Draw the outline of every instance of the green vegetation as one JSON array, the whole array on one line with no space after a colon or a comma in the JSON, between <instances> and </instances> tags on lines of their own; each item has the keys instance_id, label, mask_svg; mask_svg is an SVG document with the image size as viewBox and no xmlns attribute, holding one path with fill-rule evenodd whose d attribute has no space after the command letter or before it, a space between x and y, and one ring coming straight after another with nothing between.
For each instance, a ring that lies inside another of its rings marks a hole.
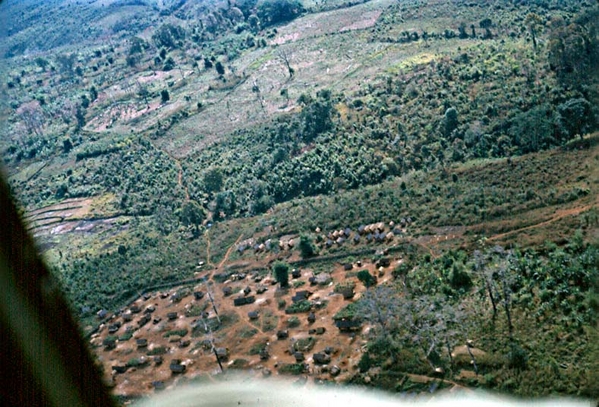
<instances>
[{"instance_id":1,"label":"green vegetation","mask_svg":"<svg viewBox=\"0 0 599 407\"><path fill-rule=\"evenodd\" d=\"M186 335L187 335L188 331L189 333L188 329L183 328L185 329L171 330L167 332L163 335L166 339L167 338L171 336L178 336L182 337Z\"/></svg>"},{"instance_id":2,"label":"green vegetation","mask_svg":"<svg viewBox=\"0 0 599 407\"><path fill-rule=\"evenodd\" d=\"M310 336L306 338L301 338L295 341L292 346L293 346L293 350L297 352L307 352L311 351L314 347L317 341L315 337Z\"/></svg>"},{"instance_id":3,"label":"green vegetation","mask_svg":"<svg viewBox=\"0 0 599 407\"><path fill-rule=\"evenodd\" d=\"M289 270L290 268L288 264L283 262L274 263L272 268L275 279L279 283L281 287L287 287L289 279Z\"/></svg>"},{"instance_id":4,"label":"green vegetation","mask_svg":"<svg viewBox=\"0 0 599 407\"><path fill-rule=\"evenodd\" d=\"M368 288L376 284L376 278L370 274L367 270L362 270L357 273L357 277L364 285L364 286Z\"/></svg>"},{"instance_id":5,"label":"green vegetation","mask_svg":"<svg viewBox=\"0 0 599 407\"><path fill-rule=\"evenodd\" d=\"M287 321L287 326L290 328L296 328L300 326L300 322L299 318L294 316L294 317L289 318Z\"/></svg>"},{"instance_id":6,"label":"green vegetation","mask_svg":"<svg viewBox=\"0 0 599 407\"><path fill-rule=\"evenodd\" d=\"M285 311L288 314L303 313L308 312L312 309L312 305L311 301L307 300L301 300L286 308Z\"/></svg>"},{"instance_id":7,"label":"green vegetation","mask_svg":"<svg viewBox=\"0 0 599 407\"><path fill-rule=\"evenodd\" d=\"M280 374L297 375L301 375L305 370L304 364L298 363L287 364L289 363L285 364L281 364L278 370Z\"/></svg>"},{"instance_id":8,"label":"green vegetation","mask_svg":"<svg viewBox=\"0 0 599 407\"><path fill-rule=\"evenodd\" d=\"M169 350L165 347L163 346L157 346L148 351L147 354L148 356L152 356L163 355L167 353L168 351Z\"/></svg>"},{"instance_id":9,"label":"green vegetation","mask_svg":"<svg viewBox=\"0 0 599 407\"><path fill-rule=\"evenodd\" d=\"M472 387L482 386L525 396L563 394L596 397L596 327L599 309L597 219L598 107L599 11L591 0L495 1L491 8L474 2L241 0L232 2L113 2L10 4L3 8L6 24L0 35L3 68L0 74L0 152L11 187L44 255L85 327L94 325L98 309L117 310L147 290L168 289L224 265L212 280L220 284L238 271L227 269L227 262L268 262L280 287L289 287L289 267L309 265L315 273L327 272L346 256L363 259L382 248L403 261L393 271L393 280L381 286L366 270L347 272L367 287L359 302L345 306L333 318L369 321L372 336L358 367L361 373L380 367L372 385L399 391L427 390L406 374L431 375L436 367L444 368L446 379ZM390 241L332 239L328 232L378 222L400 221L410 219ZM248 327L236 330L243 339L277 329L278 317L266 311ZM240 320L234 312L206 322L217 335ZM309 312L317 303L276 301L289 314ZM235 245L245 239L271 244L270 250L235 250ZM469 338L478 350L474 361L468 353L452 355ZM188 308L186 317L198 317L209 305L206 301ZM108 349L132 337L126 333L103 340ZM281 373L303 374L303 364L281 365ZM294 235L294 248L278 248L276 241ZM313 338L294 342L303 352L313 348ZM249 351L254 356L267 346L261 341ZM345 292L354 283L338 283L335 292ZM205 336L204 327L194 327L192 336ZM189 334L183 329L166 332L165 336ZM233 364L243 369L248 362L238 358ZM166 348L155 348L147 354L164 354ZM289 327L301 320L290 316ZM360 374L349 380L364 383Z\"/></svg>"}]
</instances>

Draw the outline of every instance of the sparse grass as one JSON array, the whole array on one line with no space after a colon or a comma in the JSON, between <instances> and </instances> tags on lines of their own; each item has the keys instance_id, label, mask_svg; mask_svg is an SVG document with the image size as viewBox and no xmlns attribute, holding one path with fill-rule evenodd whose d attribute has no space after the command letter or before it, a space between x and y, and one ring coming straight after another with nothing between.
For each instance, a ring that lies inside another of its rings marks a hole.
<instances>
[{"instance_id":1,"label":"sparse grass","mask_svg":"<svg viewBox=\"0 0 599 407\"><path fill-rule=\"evenodd\" d=\"M247 339L251 338L257 334L258 330L254 328L243 327L238 331L236 336L241 338L243 339Z\"/></svg>"}]
</instances>

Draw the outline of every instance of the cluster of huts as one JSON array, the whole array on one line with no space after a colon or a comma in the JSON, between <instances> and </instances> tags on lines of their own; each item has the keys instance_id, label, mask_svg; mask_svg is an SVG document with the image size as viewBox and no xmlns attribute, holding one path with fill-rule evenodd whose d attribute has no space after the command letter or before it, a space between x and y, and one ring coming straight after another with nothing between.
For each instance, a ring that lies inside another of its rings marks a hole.
<instances>
[{"instance_id":1,"label":"cluster of huts","mask_svg":"<svg viewBox=\"0 0 599 407\"><path fill-rule=\"evenodd\" d=\"M261 243L256 242L254 238L250 238L245 240L237 245L236 248L237 252L241 254L251 249L255 253L260 253L267 252L271 251L273 246L271 241L273 240L269 239Z\"/></svg>"}]
</instances>

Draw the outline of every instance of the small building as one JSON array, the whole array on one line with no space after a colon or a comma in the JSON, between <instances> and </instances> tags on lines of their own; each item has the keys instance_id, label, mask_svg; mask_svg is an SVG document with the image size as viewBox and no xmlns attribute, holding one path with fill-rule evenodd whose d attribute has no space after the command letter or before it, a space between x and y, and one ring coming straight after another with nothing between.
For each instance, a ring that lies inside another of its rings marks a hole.
<instances>
[{"instance_id":1,"label":"small building","mask_svg":"<svg viewBox=\"0 0 599 407\"><path fill-rule=\"evenodd\" d=\"M138 325L140 328L146 325L151 319L148 315L144 315L143 318L142 316L138 322Z\"/></svg>"},{"instance_id":2,"label":"small building","mask_svg":"<svg viewBox=\"0 0 599 407\"><path fill-rule=\"evenodd\" d=\"M193 293L194 295L194 299L197 300L195 301L200 300L204 297L204 293L200 291L199 291Z\"/></svg>"},{"instance_id":3,"label":"small building","mask_svg":"<svg viewBox=\"0 0 599 407\"><path fill-rule=\"evenodd\" d=\"M115 365L111 367L115 372L115 373L119 374L123 374L124 373L128 370L128 366L126 365Z\"/></svg>"},{"instance_id":4,"label":"small building","mask_svg":"<svg viewBox=\"0 0 599 407\"><path fill-rule=\"evenodd\" d=\"M156 367L162 365L163 361L163 357L160 355L158 355L153 357L153 361Z\"/></svg>"},{"instance_id":5,"label":"small building","mask_svg":"<svg viewBox=\"0 0 599 407\"><path fill-rule=\"evenodd\" d=\"M151 305L147 307L144 311L145 314L150 314L154 312L156 308L154 307L156 306Z\"/></svg>"},{"instance_id":6,"label":"small building","mask_svg":"<svg viewBox=\"0 0 599 407\"><path fill-rule=\"evenodd\" d=\"M383 257L376 262L376 266L377 268L382 267L389 267L391 263L391 260L387 257Z\"/></svg>"},{"instance_id":7,"label":"small building","mask_svg":"<svg viewBox=\"0 0 599 407\"><path fill-rule=\"evenodd\" d=\"M181 348L185 348L190 346L191 341L187 339L182 339L181 341L180 339L179 346Z\"/></svg>"},{"instance_id":8,"label":"small building","mask_svg":"<svg viewBox=\"0 0 599 407\"><path fill-rule=\"evenodd\" d=\"M136 340L137 347L140 348L144 348L148 346L148 342L146 338L140 338Z\"/></svg>"},{"instance_id":9,"label":"small building","mask_svg":"<svg viewBox=\"0 0 599 407\"><path fill-rule=\"evenodd\" d=\"M326 332L326 328L324 327L319 327L315 329L315 334L317 335L321 335L325 333Z\"/></svg>"},{"instance_id":10,"label":"small building","mask_svg":"<svg viewBox=\"0 0 599 407\"><path fill-rule=\"evenodd\" d=\"M254 303L255 301L255 296L249 296L245 297L239 297L234 299L234 306L241 306Z\"/></svg>"},{"instance_id":11,"label":"small building","mask_svg":"<svg viewBox=\"0 0 599 407\"><path fill-rule=\"evenodd\" d=\"M301 277L301 270L299 269L293 269L291 273L292 278L296 279Z\"/></svg>"},{"instance_id":12,"label":"small building","mask_svg":"<svg viewBox=\"0 0 599 407\"><path fill-rule=\"evenodd\" d=\"M349 271L353 269L353 264L351 263L348 263L344 264L344 269L345 271Z\"/></svg>"},{"instance_id":13,"label":"small building","mask_svg":"<svg viewBox=\"0 0 599 407\"><path fill-rule=\"evenodd\" d=\"M141 308L137 305L135 304L130 307L130 312L134 314L140 313L141 312Z\"/></svg>"},{"instance_id":14,"label":"small building","mask_svg":"<svg viewBox=\"0 0 599 407\"><path fill-rule=\"evenodd\" d=\"M270 355L267 349L265 348L261 350L259 354L260 358L260 360L264 361L269 359Z\"/></svg>"},{"instance_id":15,"label":"small building","mask_svg":"<svg viewBox=\"0 0 599 407\"><path fill-rule=\"evenodd\" d=\"M299 292L298 290L292 298L292 302L294 303L308 299L312 293L306 290L300 290Z\"/></svg>"},{"instance_id":16,"label":"small building","mask_svg":"<svg viewBox=\"0 0 599 407\"><path fill-rule=\"evenodd\" d=\"M169 320L173 320L177 319L178 316L177 312L171 312L167 313L167 319Z\"/></svg>"},{"instance_id":17,"label":"small building","mask_svg":"<svg viewBox=\"0 0 599 407\"><path fill-rule=\"evenodd\" d=\"M288 330L278 330L276 336L277 334L277 339L284 339L288 338L289 335Z\"/></svg>"},{"instance_id":18,"label":"small building","mask_svg":"<svg viewBox=\"0 0 599 407\"><path fill-rule=\"evenodd\" d=\"M316 319L314 312L310 312L310 314L309 314L307 319L309 323L314 323Z\"/></svg>"},{"instance_id":19,"label":"small building","mask_svg":"<svg viewBox=\"0 0 599 407\"><path fill-rule=\"evenodd\" d=\"M123 322L126 323L132 321L133 317L132 314L127 312L128 313L123 313L122 316Z\"/></svg>"},{"instance_id":20,"label":"small building","mask_svg":"<svg viewBox=\"0 0 599 407\"><path fill-rule=\"evenodd\" d=\"M361 323L359 320L351 319L339 319L341 320L336 320L335 323L336 327L341 331L350 331L361 328Z\"/></svg>"},{"instance_id":21,"label":"small building","mask_svg":"<svg viewBox=\"0 0 599 407\"><path fill-rule=\"evenodd\" d=\"M267 287L263 285L258 285L256 288L256 293L258 294L262 294L267 291Z\"/></svg>"},{"instance_id":22,"label":"small building","mask_svg":"<svg viewBox=\"0 0 599 407\"><path fill-rule=\"evenodd\" d=\"M257 320L259 317L259 312L257 311L251 311L247 313L250 320Z\"/></svg>"},{"instance_id":23,"label":"small building","mask_svg":"<svg viewBox=\"0 0 599 407\"><path fill-rule=\"evenodd\" d=\"M153 321L152 321L154 325L157 325L160 321L161 323L162 318L158 316L157 316L153 318Z\"/></svg>"},{"instance_id":24,"label":"small building","mask_svg":"<svg viewBox=\"0 0 599 407\"><path fill-rule=\"evenodd\" d=\"M163 390L165 389L165 385L163 381L153 381L152 383L152 387L157 391Z\"/></svg>"},{"instance_id":25,"label":"small building","mask_svg":"<svg viewBox=\"0 0 599 407\"><path fill-rule=\"evenodd\" d=\"M215 349L217 357L221 359L227 359L229 355L228 349L224 347L220 347Z\"/></svg>"},{"instance_id":26,"label":"small building","mask_svg":"<svg viewBox=\"0 0 599 407\"><path fill-rule=\"evenodd\" d=\"M232 293L232 288L228 286L223 288L223 292L224 296L230 296Z\"/></svg>"},{"instance_id":27,"label":"small building","mask_svg":"<svg viewBox=\"0 0 599 407\"><path fill-rule=\"evenodd\" d=\"M107 317L109 311L102 309L98 311L96 315L99 319L103 319Z\"/></svg>"},{"instance_id":28,"label":"small building","mask_svg":"<svg viewBox=\"0 0 599 407\"><path fill-rule=\"evenodd\" d=\"M302 352L296 351L298 352L294 352L293 355L297 363L303 362L305 359L304 353Z\"/></svg>"},{"instance_id":29,"label":"small building","mask_svg":"<svg viewBox=\"0 0 599 407\"><path fill-rule=\"evenodd\" d=\"M181 360L179 359L173 359L170 364L169 367L172 373L175 374L180 374L185 372L186 370L186 366L181 364Z\"/></svg>"},{"instance_id":30,"label":"small building","mask_svg":"<svg viewBox=\"0 0 599 407\"><path fill-rule=\"evenodd\" d=\"M244 295L246 296L250 294L251 292L251 288L248 286L246 286L243 291Z\"/></svg>"},{"instance_id":31,"label":"small building","mask_svg":"<svg viewBox=\"0 0 599 407\"><path fill-rule=\"evenodd\" d=\"M109 324L108 331L111 334L115 333L120 329L121 325L120 321L115 323L110 325Z\"/></svg>"},{"instance_id":32,"label":"small building","mask_svg":"<svg viewBox=\"0 0 599 407\"><path fill-rule=\"evenodd\" d=\"M102 343L104 347L104 350L111 350L116 348L116 340L113 338L115 337L108 337L104 339Z\"/></svg>"},{"instance_id":33,"label":"small building","mask_svg":"<svg viewBox=\"0 0 599 407\"><path fill-rule=\"evenodd\" d=\"M315 364L317 364L321 365L330 363L331 359L330 355L327 354L323 352L321 352L313 354L313 359Z\"/></svg>"}]
</instances>

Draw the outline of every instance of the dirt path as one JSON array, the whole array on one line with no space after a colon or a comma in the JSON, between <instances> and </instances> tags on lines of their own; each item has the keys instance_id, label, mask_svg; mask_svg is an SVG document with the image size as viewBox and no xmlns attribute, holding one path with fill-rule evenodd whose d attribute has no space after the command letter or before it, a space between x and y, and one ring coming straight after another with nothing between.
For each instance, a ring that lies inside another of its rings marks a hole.
<instances>
[{"instance_id":1,"label":"dirt path","mask_svg":"<svg viewBox=\"0 0 599 407\"><path fill-rule=\"evenodd\" d=\"M185 200L188 201L190 200L190 196L189 191L187 185L183 185L183 168L181 163L180 160L174 157L169 155L170 158L174 160L178 168L179 168L177 180L178 185L184 190L185 194Z\"/></svg>"},{"instance_id":2,"label":"dirt path","mask_svg":"<svg viewBox=\"0 0 599 407\"><path fill-rule=\"evenodd\" d=\"M178 169L177 184L184 190L185 194L185 200L188 201L190 200L190 196L189 191L187 185L184 185L183 180L183 168L181 162L182 161L171 154L166 150L158 147L150 140L150 144L155 150L160 152L164 154L174 161Z\"/></svg>"},{"instance_id":3,"label":"dirt path","mask_svg":"<svg viewBox=\"0 0 599 407\"><path fill-rule=\"evenodd\" d=\"M210 252L211 244L209 233L209 231L207 230L204 235L206 239L206 264L213 266L213 264L211 261L211 256Z\"/></svg>"},{"instance_id":4,"label":"dirt path","mask_svg":"<svg viewBox=\"0 0 599 407\"><path fill-rule=\"evenodd\" d=\"M503 233L492 236L487 239L489 241L499 240L512 234L521 232L549 225L553 223L569 216L575 216L590 209L595 206L599 205L598 198L594 203L580 207L558 210L555 215L551 218L542 222L516 229Z\"/></svg>"},{"instance_id":5,"label":"dirt path","mask_svg":"<svg viewBox=\"0 0 599 407\"><path fill-rule=\"evenodd\" d=\"M241 233L233 245L231 245L225 254L224 258L222 260L217 267L218 268L220 269L228 260L229 256L232 251L238 244L242 238L243 235Z\"/></svg>"}]
</instances>

